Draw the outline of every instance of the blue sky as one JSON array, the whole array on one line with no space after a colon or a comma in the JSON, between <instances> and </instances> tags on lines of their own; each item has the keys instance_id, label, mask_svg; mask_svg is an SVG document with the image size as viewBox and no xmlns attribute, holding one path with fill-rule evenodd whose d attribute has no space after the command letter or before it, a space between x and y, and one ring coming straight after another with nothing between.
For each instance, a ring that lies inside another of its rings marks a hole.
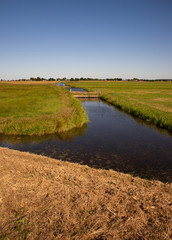
<instances>
[{"instance_id":1,"label":"blue sky","mask_svg":"<svg viewBox=\"0 0 172 240\"><path fill-rule=\"evenodd\" d=\"M141 78L172 78L172 0L0 0L0 79L14 79L36 77L65 77L69 78L74 77L84 77L107 78L113 77L130 78L136 77Z\"/></svg>"}]
</instances>

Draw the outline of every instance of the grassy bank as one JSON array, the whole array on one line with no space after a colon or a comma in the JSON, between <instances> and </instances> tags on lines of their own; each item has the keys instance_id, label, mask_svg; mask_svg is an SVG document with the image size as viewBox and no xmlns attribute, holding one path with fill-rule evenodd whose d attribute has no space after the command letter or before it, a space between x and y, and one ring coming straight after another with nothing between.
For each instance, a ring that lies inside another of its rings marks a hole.
<instances>
[{"instance_id":1,"label":"grassy bank","mask_svg":"<svg viewBox=\"0 0 172 240\"><path fill-rule=\"evenodd\" d=\"M9 83L0 82L0 133L8 134L31 135L35 134L38 135L47 134L65 131L74 127L83 125L87 121L87 117L85 112L80 102L73 97L66 89L58 87L56 83L23 83Z\"/></svg>"},{"instance_id":2,"label":"grassy bank","mask_svg":"<svg viewBox=\"0 0 172 240\"><path fill-rule=\"evenodd\" d=\"M90 91L94 91L99 90L101 91L101 98L106 101L131 114L137 117L146 121L154 124L159 127L164 128L172 132L172 82L108 82L102 81L88 82L82 81L84 82L80 82L70 83L74 87L82 87Z\"/></svg>"},{"instance_id":3,"label":"grassy bank","mask_svg":"<svg viewBox=\"0 0 172 240\"><path fill-rule=\"evenodd\" d=\"M163 240L171 239L172 235L172 197L172 185L154 181L144 180L110 170L98 170L72 163L64 162L28 153L24 153L4 148L0 148L0 235L0 239L44 239L75 240L80 239L84 240L111 239L119 240L132 239L159 239Z\"/></svg>"}]
</instances>

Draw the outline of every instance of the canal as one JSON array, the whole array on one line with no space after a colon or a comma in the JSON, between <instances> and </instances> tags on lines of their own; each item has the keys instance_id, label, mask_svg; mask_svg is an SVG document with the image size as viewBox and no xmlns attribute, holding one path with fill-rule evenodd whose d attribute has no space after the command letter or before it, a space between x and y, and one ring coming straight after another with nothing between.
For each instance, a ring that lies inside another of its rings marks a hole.
<instances>
[{"instance_id":1,"label":"canal","mask_svg":"<svg viewBox=\"0 0 172 240\"><path fill-rule=\"evenodd\" d=\"M142 121L134 118L103 102L99 100L92 99L92 100L81 101L88 115L90 122L86 124L81 128L77 128L60 135L57 134L38 137L20 136L10 136L0 135L0 146L43 155L62 160L72 162L83 164L96 168L111 169L148 179L156 179L165 182L172 182L172 135L166 131L146 124Z\"/></svg>"}]
</instances>

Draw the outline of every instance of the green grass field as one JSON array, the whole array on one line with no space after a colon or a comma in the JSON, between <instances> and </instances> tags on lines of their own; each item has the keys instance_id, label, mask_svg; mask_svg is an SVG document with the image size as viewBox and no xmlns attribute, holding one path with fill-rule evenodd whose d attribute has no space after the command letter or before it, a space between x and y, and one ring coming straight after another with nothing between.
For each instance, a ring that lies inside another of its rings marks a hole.
<instances>
[{"instance_id":1,"label":"green grass field","mask_svg":"<svg viewBox=\"0 0 172 240\"><path fill-rule=\"evenodd\" d=\"M85 89L89 91L94 91L101 90L101 98L110 103L127 112L148 122L151 122L159 127L164 128L172 132L172 82L117 82L97 81L93 82L89 81L89 82L84 81L82 82L71 82L70 84L74 87L80 87Z\"/></svg>"},{"instance_id":2,"label":"green grass field","mask_svg":"<svg viewBox=\"0 0 172 240\"><path fill-rule=\"evenodd\" d=\"M74 127L83 125L83 123L87 121L87 117L85 112L80 102L73 97L69 93L66 89L58 87L56 84L48 83L6 83L1 82L0 85L0 133L11 134L30 135L35 134L39 135L65 131Z\"/></svg>"}]
</instances>

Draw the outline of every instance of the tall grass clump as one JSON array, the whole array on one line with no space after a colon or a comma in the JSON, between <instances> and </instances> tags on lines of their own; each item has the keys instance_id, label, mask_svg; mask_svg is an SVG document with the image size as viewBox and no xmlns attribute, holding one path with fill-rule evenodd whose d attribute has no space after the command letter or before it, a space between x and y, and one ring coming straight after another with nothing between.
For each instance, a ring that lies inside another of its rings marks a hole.
<instances>
[{"instance_id":1,"label":"tall grass clump","mask_svg":"<svg viewBox=\"0 0 172 240\"><path fill-rule=\"evenodd\" d=\"M73 97L66 89L57 87L56 84L51 85L37 84L19 84L1 83L0 86L0 133L8 134L31 135L36 135L49 134L58 132L62 132L70 129L74 127L79 127L89 120L80 102Z\"/></svg>"}]
</instances>

